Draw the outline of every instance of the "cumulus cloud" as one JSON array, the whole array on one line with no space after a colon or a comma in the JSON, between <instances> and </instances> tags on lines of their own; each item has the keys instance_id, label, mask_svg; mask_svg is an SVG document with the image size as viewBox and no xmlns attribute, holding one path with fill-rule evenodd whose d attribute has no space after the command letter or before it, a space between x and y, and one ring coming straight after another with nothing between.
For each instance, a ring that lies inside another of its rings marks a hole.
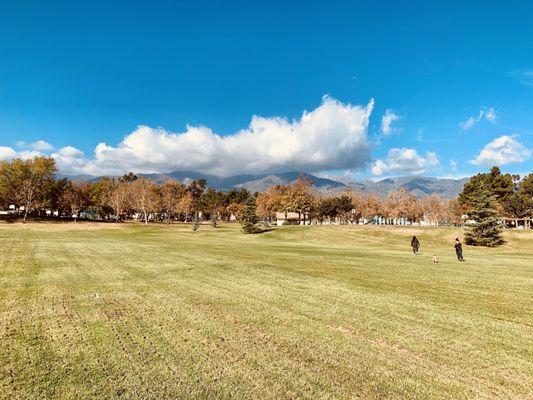
<instances>
[{"instance_id":1,"label":"cumulus cloud","mask_svg":"<svg viewBox=\"0 0 533 400\"><path fill-rule=\"evenodd\" d=\"M80 173L95 175L110 174L116 175L129 171L143 173L188 170L224 176L243 173L267 173L291 170L314 171L337 169L360 168L370 161L370 145L367 138L369 120L373 107L373 99L365 107L345 104L326 96L315 110L303 113L300 119L292 121L278 117L269 118L254 116L247 128L224 137L203 126L188 126L184 132L174 133L161 128L140 126L115 146L100 142L96 147L93 157L86 157L81 151L70 146L62 148L51 154L56 160L61 171L69 174Z\"/></svg>"},{"instance_id":2,"label":"cumulus cloud","mask_svg":"<svg viewBox=\"0 0 533 400\"><path fill-rule=\"evenodd\" d=\"M54 146L53 146L49 143L43 140L37 140L39 141L30 144L31 149L42 152L46 151L50 151L54 149Z\"/></svg>"},{"instance_id":3,"label":"cumulus cloud","mask_svg":"<svg viewBox=\"0 0 533 400\"><path fill-rule=\"evenodd\" d=\"M58 151L51 154L51 157L55 159L57 165L59 170L63 173L68 174L74 174L79 173L85 169L87 165L91 162L86 159L83 152L79 150L72 146L66 146L59 149Z\"/></svg>"},{"instance_id":4,"label":"cumulus cloud","mask_svg":"<svg viewBox=\"0 0 533 400\"><path fill-rule=\"evenodd\" d=\"M483 120L485 120L492 123L496 121L497 115L493 107L489 107L487 110L481 108L477 116L471 116L466 121L460 122L459 126L464 130L468 130L474 127L475 125Z\"/></svg>"},{"instance_id":5,"label":"cumulus cloud","mask_svg":"<svg viewBox=\"0 0 533 400\"><path fill-rule=\"evenodd\" d=\"M0 161L7 160L9 160L16 157L17 153L15 150L10 147L2 146L0 146Z\"/></svg>"},{"instance_id":6,"label":"cumulus cloud","mask_svg":"<svg viewBox=\"0 0 533 400\"><path fill-rule=\"evenodd\" d=\"M10 147L0 146L0 161L9 160L16 158L27 159L33 158L35 157L44 155L45 154L35 150L28 150L18 151L18 152L14 149Z\"/></svg>"},{"instance_id":7,"label":"cumulus cloud","mask_svg":"<svg viewBox=\"0 0 533 400\"><path fill-rule=\"evenodd\" d=\"M26 151L21 151L16 154L16 157L19 158L24 159L28 159L37 157L41 156L45 156L46 155L42 152L34 150L24 150Z\"/></svg>"},{"instance_id":8,"label":"cumulus cloud","mask_svg":"<svg viewBox=\"0 0 533 400\"><path fill-rule=\"evenodd\" d=\"M388 151L387 157L384 159L379 159L374 162L371 169L373 174L377 176L385 175L390 173L415 175L424 173L429 168L437 166L439 162L437 155L433 152L427 152L425 156L419 155L415 149L407 148L393 148Z\"/></svg>"},{"instance_id":9,"label":"cumulus cloud","mask_svg":"<svg viewBox=\"0 0 533 400\"><path fill-rule=\"evenodd\" d=\"M497 165L499 166L511 163L517 163L525 161L532 155L531 150L527 148L521 143L517 141L515 136L502 135L485 145L475 159L470 161L474 165L492 166Z\"/></svg>"},{"instance_id":10,"label":"cumulus cloud","mask_svg":"<svg viewBox=\"0 0 533 400\"><path fill-rule=\"evenodd\" d=\"M51 144L43 140L38 140L38 141L31 143L27 143L23 141L18 141L16 144L17 147L22 149L40 152L45 152L54 150L54 146Z\"/></svg>"},{"instance_id":11,"label":"cumulus cloud","mask_svg":"<svg viewBox=\"0 0 533 400\"><path fill-rule=\"evenodd\" d=\"M396 121L400 120L401 118L402 117L396 114L392 111L393 110L387 109L385 113L382 117L381 127L381 131L383 135L388 135L392 133L393 129L392 124Z\"/></svg>"}]
</instances>

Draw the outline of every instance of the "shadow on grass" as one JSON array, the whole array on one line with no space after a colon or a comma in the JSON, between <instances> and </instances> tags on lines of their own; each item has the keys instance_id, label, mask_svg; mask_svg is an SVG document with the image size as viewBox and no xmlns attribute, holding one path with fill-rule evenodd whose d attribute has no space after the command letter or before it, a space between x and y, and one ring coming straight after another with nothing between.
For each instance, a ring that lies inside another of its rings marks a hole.
<instances>
[{"instance_id":1,"label":"shadow on grass","mask_svg":"<svg viewBox=\"0 0 533 400\"><path fill-rule=\"evenodd\" d=\"M36 217L32 216L25 219L22 217L17 216L13 217L8 217L2 216L0 219L0 223L54 223L59 224L82 223L86 222L89 223L105 223L103 224L112 223L123 222L125 221L120 221L108 219L97 219L81 218L55 217Z\"/></svg>"},{"instance_id":2,"label":"shadow on grass","mask_svg":"<svg viewBox=\"0 0 533 400\"><path fill-rule=\"evenodd\" d=\"M272 231L276 230L274 229L276 228L256 228L254 231L250 232L244 232L242 233L249 234L261 234L266 233Z\"/></svg>"}]
</instances>

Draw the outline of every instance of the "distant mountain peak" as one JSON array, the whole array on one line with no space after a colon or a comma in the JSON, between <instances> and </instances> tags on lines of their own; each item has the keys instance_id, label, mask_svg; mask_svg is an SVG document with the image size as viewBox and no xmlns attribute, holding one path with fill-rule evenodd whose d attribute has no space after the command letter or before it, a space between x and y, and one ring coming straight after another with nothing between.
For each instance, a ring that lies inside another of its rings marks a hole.
<instances>
[{"instance_id":1,"label":"distant mountain peak","mask_svg":"<svg viewBox=\"0 0 533 400\"><path fill-rule=\"evenodd\" d=\"M383 197L387 195L389 192L403 188L410 192L414 193L421 198L432 194L436 194L448 199L455 198L462 190L469 178L458 179L440 178L421 176L402 176L400 177L389 177L376 182L370 181L363 181L355 182L349 185L350 187L364 192L373 193Z\"/></svg>"},{"instance_id":2,"label":"distant mountain peak","mask_svg":"<svg viewBox=\"0 0 533 400\"><path fill-rule=\"evenodd\" d=\"M175 171L167 173L137 174L139 176L143 176L158 183L162 183L170 179L176 179L186 184L193 180L205 179L209 187L219 190L246 189L252 192L260 192L276 185L285 185L294 182L300 175L309 179L317 190L324 192L336 192L348 189L352 189L364 193L373 193L383 197L392 191L404 188L420 197L424 197L433 194L437 194L449 199L454 198L458 195L469 178L457 179L445 179L422 176L411 176L389 177L376 182L368 180L359 180L343 183L331 178L322 178L308 173L296 171L289 171L280 173L260 174L245 174L227 177L222 177L191 171ZM74 180L97 181L99 178L78 175L69 177Z\"/></svg>"}]
</instances>

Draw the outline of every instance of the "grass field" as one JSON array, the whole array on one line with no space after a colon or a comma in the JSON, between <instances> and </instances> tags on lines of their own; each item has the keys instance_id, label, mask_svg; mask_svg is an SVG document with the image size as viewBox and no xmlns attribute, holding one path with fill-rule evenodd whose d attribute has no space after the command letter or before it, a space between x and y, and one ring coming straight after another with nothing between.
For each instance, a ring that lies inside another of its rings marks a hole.
<instances>
[{"instance_id":1,"label":"grass field","mask_svg":"<svg viewBox=\"0 0 533 400\"><path fill-rule=\"evenodd\" d=\"M0 224L0 398L27 399L137 398L332 399L451 399L533 398L533 232L506 232L508 244L498 249L465 248L466 263L458 263L453 250L453 239L463 234L457 229L390 228L337 226L311 227L285 227L260 235L241 235L237 225L225 225L218 229L205 226L195 233L187 226L154 226L68 223L64 224ZM408 242L415 233L423 245L419 256L411 255ZM434 251L440 257L440 264L430 262Z\"/></svg>"}]
</instances>

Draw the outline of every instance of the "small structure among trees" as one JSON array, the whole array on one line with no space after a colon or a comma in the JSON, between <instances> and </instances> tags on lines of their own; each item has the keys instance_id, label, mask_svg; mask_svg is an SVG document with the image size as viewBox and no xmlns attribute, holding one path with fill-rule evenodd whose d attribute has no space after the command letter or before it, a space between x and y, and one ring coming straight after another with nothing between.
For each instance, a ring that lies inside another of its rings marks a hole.
<instances>
[{"instance_id":1,"label":"small structure among trees","mask_svg":"<svg viewBox=\"0 0 533 400\"><path fill-rule=\"evenodd\" d=\"M288 212L276 212L275 214L276 224L277 226L288 225L298 225L302 223L301 217L302 217L300 213L290 211ZM309 218L306 222L310 222Z\"/></svg>"}]
</instances>

